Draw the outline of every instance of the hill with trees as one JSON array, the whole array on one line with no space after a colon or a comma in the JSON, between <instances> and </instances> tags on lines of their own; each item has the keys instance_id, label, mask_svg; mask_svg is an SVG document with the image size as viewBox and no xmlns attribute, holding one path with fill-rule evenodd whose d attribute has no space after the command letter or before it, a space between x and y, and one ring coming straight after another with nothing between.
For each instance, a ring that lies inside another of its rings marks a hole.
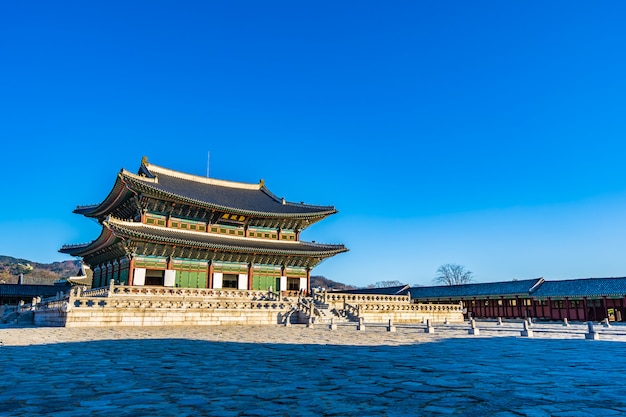
<instances>
[{"instance_id":1,"label":"hill with trees","mask_svg":"<svg viewBox=\"0 0 626 417\"><path fill-rule=\"evenodd\" d=\"M71 260L51 263L47 264L34 262L29 260L0 255L0 283L13 284L18 283L20 274L23 274L23 284L51 284L56 280L76 275L80 267L80 260Z\"/></svg>"},{"instance_id":2,"label":"hill with trees","mask_svg":"<svg viewBox=\"0 0 626 417\"><path fill-rule=\"evenodd\" d=\"M323 276L311 276L311 288L322 288L328 290L340 290L357 289L357 287L350 285L331 280Z\"/></svg>"}]
</instances>

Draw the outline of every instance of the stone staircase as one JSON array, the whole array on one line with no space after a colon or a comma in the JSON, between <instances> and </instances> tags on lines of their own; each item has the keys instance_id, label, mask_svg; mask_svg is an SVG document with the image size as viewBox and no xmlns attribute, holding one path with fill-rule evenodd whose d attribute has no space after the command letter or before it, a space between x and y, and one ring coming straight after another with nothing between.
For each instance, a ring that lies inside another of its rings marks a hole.
<instances>
[{"instance_id":1,"label":"stone staircase","mask_svg":"<svg viewBox=\"0 0 626 417\"><path fill-rule=\"evenodd\" d=\"M348 316L344 310L338 310L334 308L331 309L329 305L322 303L316 300L314 303L316 311L319 312L319 316L316 314L315 319L316 324L330 324L331 322L336 323L345 323L353 321Z\"/></svg>"}]
</instances>

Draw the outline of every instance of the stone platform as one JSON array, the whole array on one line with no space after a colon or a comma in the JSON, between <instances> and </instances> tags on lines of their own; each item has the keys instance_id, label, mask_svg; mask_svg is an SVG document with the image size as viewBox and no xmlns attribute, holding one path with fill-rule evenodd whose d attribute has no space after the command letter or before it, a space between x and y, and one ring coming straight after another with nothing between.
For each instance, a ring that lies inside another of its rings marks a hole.
<instances>
[{"instance_id":1,"label":"stone platform","mask_svg":"<svg viewBox=\"0 0 626 417\"><path fill-rule=\"evenodd\" d=\"M326 323L334 317L338 319L345 317L348 321L374 323L419 323L427 320L443 322L463 322L462 305L447 305L413 304L407 296L359 295L316 293L311 297L306 297L302 294L285 294L268 291L155 287L113 285L108 287L86 290L76 287L68 294L61 294L46 300L34 299L30 305L22 304L16 309L14 321L20 321L20 315L27 314L33 323L42 326L84 327L145 326L178 326L263 325L317 323Z\"/></svg>"}]
</instances>

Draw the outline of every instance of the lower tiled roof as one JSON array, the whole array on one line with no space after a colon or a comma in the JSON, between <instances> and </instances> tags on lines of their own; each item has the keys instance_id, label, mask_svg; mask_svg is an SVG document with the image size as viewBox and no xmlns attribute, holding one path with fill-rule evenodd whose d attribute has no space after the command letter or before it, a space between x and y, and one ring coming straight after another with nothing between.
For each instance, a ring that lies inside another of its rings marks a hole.
<instances>
[{"instance_id":1,"label":"lower tiled roof","mask_svg":"<svg viewBox=\"0 0 626 417\"><path fill-rule=\"evenodd\" d=\"M616 278L597 278L579 279L556 281L545 281L533 294L534 297L591 297L614 296L624 297L626 294L626 277L620 277Z\"/></svg>"},{"instance_id":2,"label":"lower tiled roof","mask_svg":"<svg viewBox=\"0 0 626 417\"><path fill-rule=\"evenodd\" d=\"M503 282L481 283L446 286L418 287L411 287L410 294L412 299L452 299L467 298L483 296L505 296L528 295L533 288L538 284L543 282L543 278L538 278L534 279Z\"/></svg>"},{"instance_id":3,"label":"lower tiled roof","mask_svg":"<svg viewBox=\"0 0 626 417\"><path fill-rule=\"evenodd\" d=\"M59 292L63 291L67 291L68 287L67 286L51 285L31 285L9 284L0 284L0 296L9 297L38 297L36 296L49 297L55 295Z\"/></svg>"},{"instance_id":4,"label":"lower tiled roof","mask_svg":"<svg viewBox=\"0 0 626 417\"><path fill-rule=\"evenodd\" d=\"M409 285L404 285L400 286L389 287L379 288L368 288L348 290L343 290L329 291L329 293L335 292L339 293L356 294L362 294L397 295L407 295L410 289Z\"/></svg>"}]
</instances>

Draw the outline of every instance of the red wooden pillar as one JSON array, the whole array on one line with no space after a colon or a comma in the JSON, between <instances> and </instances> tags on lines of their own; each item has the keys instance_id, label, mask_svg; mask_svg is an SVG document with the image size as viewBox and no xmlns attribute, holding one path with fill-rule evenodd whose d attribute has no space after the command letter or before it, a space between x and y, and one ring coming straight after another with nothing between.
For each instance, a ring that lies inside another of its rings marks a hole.
<instances>
[{"instance_id":1,"label":"red wooden pillar","mask_svg":"<svg viewBox=\"0 0 626 417\"><path fill-rule=\"evenodd\" d=\"M212 289L213 287L213 261L209 261L207 271L208 269L207 282L207 288Z\"/></svg>"},{"instance_id":2,"label":"red wooden pillar","mask_svg":"<svg viewBox=\"0 0 626 417\"><path fill-rule=\"evenodd\" d=\"M248 276L248 289L251 290L253 289L253 264L251 261L248 265L248 272L247 270Z\"/></svg>"},{"instance_id":3,"label":"red wooden pillar","mask_svg":"<svg viewBox=\"0 0 626 417\"><path fill-rule=\"evenodd\" d=\"M608 318L608 312L607 301L606 297L602 297L602 309L603 307L602 319L607 318Z\"/></svg>"},{"instance_id":4,"label":"red wooden pillar","mask_svg":"<svg viewBox=\"0 0 626 417\"><path fill-rule=\"evenodd\" d=\"M588 314L587 301L586 297L583 297L582 303L583 305L583 321L588 321Z\"/></svg>"},{"instance_id":5,"label":"red wooden pillar","mask_svg":"<svg viewBox=\"0 0 626 417\"><path fill-rule=\"evenodd\" d=\"M311 271L310 267L307 267L306 270L307 288L307 294L310 294L311 291L310 290L311 272Z\"/></svg>"},{"instance_id":6,"label":"red wooden pillar","mask_svg":"<svg viewBox=\"0 0 626 417\"><path fill-rule=\"evenodd\" d=\"M135 259L133 258L131 258L129 262L129 268L128 281L128 285L131 286L133 285L134 272L135 266Z\"/></svg>"}]
</instances>

